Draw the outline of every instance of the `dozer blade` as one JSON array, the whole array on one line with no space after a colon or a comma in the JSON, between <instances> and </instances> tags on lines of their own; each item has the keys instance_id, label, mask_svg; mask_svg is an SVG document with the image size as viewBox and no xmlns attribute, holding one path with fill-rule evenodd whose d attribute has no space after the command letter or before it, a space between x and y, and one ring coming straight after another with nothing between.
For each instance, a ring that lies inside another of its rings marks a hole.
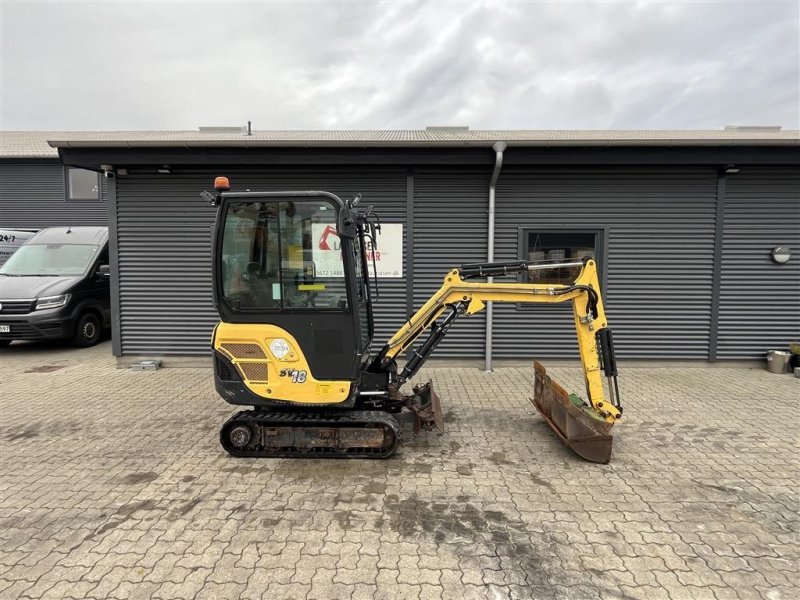
<instances>
[{"instance_id":1,"label":"dozer blade","mask_svg":"<svg viewBox=\"0 0 800 600\"><path fill-rule=\"evenodd\" d=\"M548 376L544 367L534 360L535 377L534 397L531 401L561 440L582 458L594 463L608 463L611 456L613 437L608 434L613 425L599 416L577 396L568 394L566 390Z\"/></svg>"},{"instance_id":2,"label":"dozer blade","mask_svg":"<svg viewBox=\"0 0 800 600\"><path fill-rule=\"evenodd\" d=\"M438 396L433 389L432 380L425 384L420 384L413 387L413 396L409 397L408 404L415 416L414 427L414 434L419 433L420 430L436 430L440 433L444 433L445 429L440 400Z\"/></svg>"}]
</instances>

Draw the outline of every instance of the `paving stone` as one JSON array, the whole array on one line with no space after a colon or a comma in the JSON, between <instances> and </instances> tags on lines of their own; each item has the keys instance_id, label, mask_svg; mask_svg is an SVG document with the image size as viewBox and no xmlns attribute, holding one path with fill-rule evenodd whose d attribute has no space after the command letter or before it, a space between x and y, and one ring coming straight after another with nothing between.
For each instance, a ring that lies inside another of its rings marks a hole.
<instances>
[{"instance_id":1,"label":"paving stone","mask_svg":"<svg viewBox=\"0 0 800 600\"><path fill-rule=\"evenodd\" d=\"M197 568L191 570L180 583L166 582L155 591L154 596L156 598L172 599L179 598L188 600L194 598L200 590L202 590L206 580L211 571L211 569Z\"/></svg>"},{"instance_id":2,"label":"paving stone","mask_svg":"<svg viewBox=\"0 0 800 600\"><path fill-rule=\"evenodd\" d=\"M355 584L351 600L374 600L378 592L377 585L371 584Z\"/></svg>"},{"instance_id":3,"label":"paving stone","mask_svg":"<svg viewBox=\"0 0 800 600\"><path fill-rule=\"evenodd\" d=\"M264 592L263 597L268 598L279 598L289 600L304 600L312 590L311 584L287 583L271 583Z\"/></svg>"},{"instance_id":4,"label":"paving stone","mask_svg":"<svg viewBox=\"0 0 800 600\"><path fill-rule=\"evenodd\" d=\"M800 474L795 428L772 425L796 422L793 402L800 392L797 380L754 369L658 366L622 369L620 379L626 405L625 417L615 428L615 455L606 467L581 462L561 445L530 406L531 367L499 366L493 374L466 367L430 366L418 378L433 380L448 415L448 433L413 436L406 419L400 453L386 461L238 460L223 454L216 439L218 427L235 409L216 397L209 369L164 369L149 374L115 368L108 343L87 350L19 344L0 350L0 598L292 598L535 599L568 598L794 600L800 587L798 538L800 514L795 487ZM578 368L553 367L549 372L570 390L581 392L582 376ZM767 419L753 419L736 407L756 396ZM49 373L24 373L29 367L59 361L66 367Z\"/></svg>"}]
</instances>

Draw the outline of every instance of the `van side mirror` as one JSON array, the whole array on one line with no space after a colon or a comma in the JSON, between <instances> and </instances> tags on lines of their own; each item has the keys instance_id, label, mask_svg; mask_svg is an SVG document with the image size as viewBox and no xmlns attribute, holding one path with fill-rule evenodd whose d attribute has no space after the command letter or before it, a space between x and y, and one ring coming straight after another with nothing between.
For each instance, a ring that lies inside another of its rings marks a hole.
<instances>
[{"instance_id":1,"label":"van side mirror","mask_svg":"<svg viewBox=\"0 0 800 600\"><path fill-rule=\"evenodd\" d=\"M100 265L97 270L96 275L101 278L106 279L110 278L110 265Z\"/></svg>"}]
</instances>

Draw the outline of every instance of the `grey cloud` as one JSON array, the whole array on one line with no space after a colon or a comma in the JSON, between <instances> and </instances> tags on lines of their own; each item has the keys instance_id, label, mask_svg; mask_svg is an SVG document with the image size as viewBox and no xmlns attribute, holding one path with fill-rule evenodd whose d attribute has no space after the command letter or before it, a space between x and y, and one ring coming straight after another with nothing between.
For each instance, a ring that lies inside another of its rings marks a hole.
<instances>
[{"instance_id":1,"label":"grey cloud","mask_svg":"<svg viewBox=\"0 0 800 600\"><path fill-rule=\"evenodd\" d=\"M800 7L797 2L551 3L372 3L23 3L1 2L0 128L7 129L179 129L215 124L242 124L250 118L258 128L418 128L433 124L467 124L475 128L718 128L728 124L774 124L800 128Z\"/></svg>"}]
</instances>

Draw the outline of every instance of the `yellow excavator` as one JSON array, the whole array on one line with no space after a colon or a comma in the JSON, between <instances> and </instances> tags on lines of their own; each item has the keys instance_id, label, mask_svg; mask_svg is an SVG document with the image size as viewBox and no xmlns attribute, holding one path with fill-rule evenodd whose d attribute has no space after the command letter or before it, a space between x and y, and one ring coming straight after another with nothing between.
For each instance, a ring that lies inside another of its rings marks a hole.
<instances>
[{"instance_id":1,"label":"yellow excavator","mask_svg":"<svg viewBox=\"0 0 800 600\"><path fill-rule=\"evenodd\" d=\"M227 177L217 177L213 191L201 195L217 208L213 257L213 299L221 320L212 334L216 391L230 404L253 407L233 415L222 427L219 438L224 449L235 457L323 457L386 458L394 453L401 435L396 415L407 409L413 416L415 434L422 429L444 431L441 403L430 382L418 384L406 395L400 389L416 374L457 319L482 311L486 302L541 303L571 302L586 385L586 399L570 394L548 376L540 363L534 363L534 405L559 437L580 456L592 462L608 463L612 446L611 428L622 415L612 337L604 312L595 260L590 258L557 264L531 265L523 261L463 265L445 274L441 288L376 352L372 347L374 332L373 304L378 297L376 259L380 223L372 208L359 210L360 194L348 201L325 191L254 192L231 190ZM483 279L553 268L570 269L577 274L569 284L475 281ZM607 397L601 372L609 379ZM398 360L407 358L401 369Z\"/></svg>"}]
</instances>

